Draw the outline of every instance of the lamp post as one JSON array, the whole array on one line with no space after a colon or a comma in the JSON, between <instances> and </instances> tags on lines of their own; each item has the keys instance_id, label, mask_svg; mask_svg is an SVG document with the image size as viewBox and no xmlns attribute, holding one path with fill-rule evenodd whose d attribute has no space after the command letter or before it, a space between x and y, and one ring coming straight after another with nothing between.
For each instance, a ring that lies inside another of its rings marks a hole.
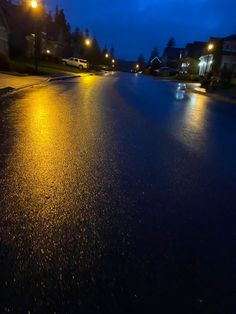
<instances>
[{"instance_id":1,"label":"lamp post","mask_svg":"<svg viewBox=\"0 0 236 314\"><path fill-rule=\"evenodd\" d=\"M110 57L108 52L105 52L104 56L105 58L105 65L108 66L109 66L109 59L108 61L109 57Z\"/></svg>"},{"instance_id":2,"label":"lamp post","mask_svg":"<svg viewBox=\"0 0 236 314\"><path fill-rule=\"evenodd\" d=\"M35 67L35 72L38 73L38 34L37 25L36 16L35 18L35 26L34 43L34 51ZM34 0L30 2L31 8L32 8L34 12L38 9L38 2L35 0Z\"/></svg>"},{"instance_id":3,"label":"lamp post","mask_svg":"<svg viewBox=\"0 0 236 314\"><path fill-rule=\"evenodd\" d=\"M33 9L37 9L38 5L38 2L36 0L32 0L34 1L31 1L31 6Z\"/></svg>"},{"instance_id":4,"label":"lamp post","mask_svg":"<svg viewBox=\"0 0 236 314\"><path fill-rule=\"evenodd\" d=\"M91 45L91 40L88 38L86 38L85 41L85 45L88 47L92 46Z\"/></svg>"},{"instance_id":5,"label":"lamp post","mask_svg":"<svg viewBox=\"0 0 236 314\"><path fill-rule=\"evenodd\" d=\"M209 53L214 50L214 44L210 43L210 45L209 43L207 48L208 52L207 61L205 72L206 75L206 71L207 73L209 63L210 55Z\"/></svg>"}]
</instances>

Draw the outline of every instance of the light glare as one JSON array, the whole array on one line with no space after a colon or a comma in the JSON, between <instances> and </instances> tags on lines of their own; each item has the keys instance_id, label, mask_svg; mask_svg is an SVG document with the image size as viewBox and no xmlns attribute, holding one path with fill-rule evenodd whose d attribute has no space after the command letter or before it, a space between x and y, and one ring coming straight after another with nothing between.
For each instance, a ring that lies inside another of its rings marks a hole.
<instances>
[{"instance_id":1,"label":"light glare","mask_svg":"<svg viewBox=\"0 0 236 314\"><path fill-rule=\"evenodd\" d=\"M34 0L32 1L31 2L31 6L34 10L35 9L38 7L38 2Z\"/></svg>"}]
</instances>

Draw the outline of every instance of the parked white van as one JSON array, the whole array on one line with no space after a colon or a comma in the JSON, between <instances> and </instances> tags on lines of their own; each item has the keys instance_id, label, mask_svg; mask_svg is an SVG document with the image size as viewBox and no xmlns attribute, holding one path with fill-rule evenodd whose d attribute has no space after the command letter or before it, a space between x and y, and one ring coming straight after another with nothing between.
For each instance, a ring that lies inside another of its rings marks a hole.
<instances>
[{"instance_id":1,"label":"parked white van","mask_svg":"<svg viewBox=\"0 0 236 314\"><path fill-rule=\"evenodd\" d=\"M73 57L72 57L68 59L62 59L62 63L70 66L76 67L80 69L88 69L88 61L86 60Z\"/></svg>"}]
</instances>

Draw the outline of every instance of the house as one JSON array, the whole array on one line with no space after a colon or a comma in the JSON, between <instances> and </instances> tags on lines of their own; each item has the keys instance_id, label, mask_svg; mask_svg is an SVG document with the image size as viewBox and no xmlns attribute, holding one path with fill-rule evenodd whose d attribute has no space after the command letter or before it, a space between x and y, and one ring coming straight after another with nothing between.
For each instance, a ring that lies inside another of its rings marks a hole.
<instances>
[{"instance_id":1,"label":"house","mask_svg":"<svg viewBox=\"0 0 236 314\"><path fill-rule=\"evenodd\" d=\"M211 37L208 42L206 46L205 53L198 59L200 60L199 67L199 75L203 75L214 72L216 74L220 74L223 70L229 72L227 73L236 74L236 34L221 38L217 38Z\"/></svg>"},{"instance_id":2,"label":"house","mask_svg":"<svg viewBox=\"0 0 236 314\"><path fill-rule=\"evenodd\" d=\"M154 58L150 60L150 67L153 69L159 68L160 67L162 63L159 57L155 56L157 57L154 57Z\"/></svg>"},{"instance_id":3,"label":"house","mask_svg":"<svg viewBox=\"0 0 236 314\"><path fill-rule=\"evenodd\" d=\"M1 6L0 7L0 52L5 54L8 55L9 51L9 31L8 24L6 19L5 14Z\"/></svg>"},{"instance_id":4,"label":"house","mask_svg":"<svg viewBox=\"0 0 236 314\"><path fill-rule=\"evenodd\" d=\"M196 41L192 43L188 43L184 49L182 55L180 69L182 74L197 74L199 70L198 67L199 62L199 58L205 53L205 49L207 44L206 42L202 42Z\"/></svg>"},{"instance_id":5,"label":"house","mask_svg":"<svg viewBox=\"0 0 236 314\"><path fill-rule=\"evenodd\" d=\"M182 54L184 49L182 48L168 47L166 48L165 49L162 58L162 65L165 66L175 68L179 68L180 62L181 57L182 59Z\"/></svg>"},{"instance_id":6,"label":"house","mask_svg":"<svg viewBox=\"0 0 236 314\"><path fill-rule=\"evenodd\" d=\"M236 34L229 36L224 38L223 41L222 50L221 65L221 69L226 69L227 71L235 74L236 72Z\"/></svg>"},{"instance_id":7,"label":"house","mask_svg":"<svg viewBox=\"0 0 236 314\"><path fill-rule=\"evenodd\" d=\"M0 0L2 10L4 11L5 15L9 28L9 52L11 56L15 56L19 57L24 55L26 43L25 37L28 32L29 28L29 21L27 15L29 15L28 10L24 10L22 6L18 5L16 1L14 1Z\"/></svg>"}]
</instances>

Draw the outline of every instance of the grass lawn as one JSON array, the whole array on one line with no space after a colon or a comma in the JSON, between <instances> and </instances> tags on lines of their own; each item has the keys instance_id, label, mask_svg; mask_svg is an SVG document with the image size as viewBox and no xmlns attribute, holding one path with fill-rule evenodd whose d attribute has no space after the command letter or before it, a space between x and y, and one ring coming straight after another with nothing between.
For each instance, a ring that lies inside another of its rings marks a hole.
<instances>
[{"instance_id":1,"label":"grass lawn","mask_svg":"<svg viewBox=\"0 0 236 314\"><path fill-rule=\"evenodd\" d=\"M74 74L78 74L85 71L79 69L62 64L58 64L52 63L45 61L39 61L38 67L39 71L39 74L68 74L72 73ZM26 73L31 74L35 74L34 67L34 62L29 60L29 61L14 60L13 62L12 60L12 67L14 72Z\"/></svg>"}]
</instances>

